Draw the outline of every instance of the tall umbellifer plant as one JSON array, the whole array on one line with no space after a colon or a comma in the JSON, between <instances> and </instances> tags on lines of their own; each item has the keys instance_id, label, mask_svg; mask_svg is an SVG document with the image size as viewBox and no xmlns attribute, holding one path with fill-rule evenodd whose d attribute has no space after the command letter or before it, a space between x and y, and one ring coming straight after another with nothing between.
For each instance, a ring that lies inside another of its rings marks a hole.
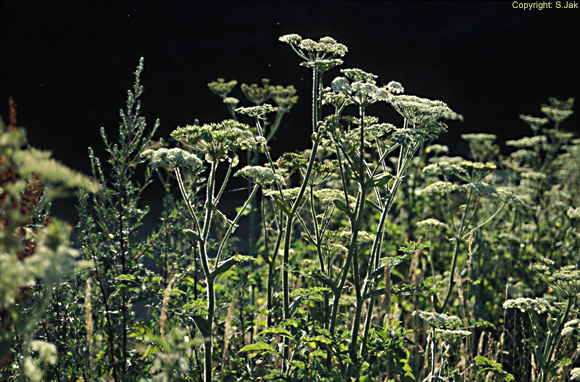
<instances>
[{"instance_id":1,"label":"tall umbellifer plant","mask_svg":"<svg viewBox=\"0 0 580 382\"><path fill-rule=\"evenodd\" d=\"M329 322L327 335L332 338L336 335L339 307L348 282L354 291L355 309L350 326L350 335L348 339L348 366L339 362L344 377L351 377L359 373L360 351L365 352L373 309L373 299L385 291L378 287L378 275L384 274L383 270L394 264L384 259L385 255L382 250L385 222L409 162L426 139L433 138L446 129L443 119L461 119L460 115L452 111L445 103L402 94L402 85L393 81L386 87L379 87L376 82L377 76L358 69L342 69L343 76L333 79L330 89L322 89L322 74L341 64L347 48L330 37L321 38L318 42L293 34L280 37L281 41L288 44L304 61L301 65L313 70L312 129L312 143L309 158L301 160L301 184L296 189L270 193L285 216L285 229L280 231L284 238L282 265L283 315L286 323L290 322L301 298L290 304L290 252L295 221L300 223L303 236L316 247L319 267L310 274L333 293L333 303L323 305ZM331 259L327 247L336 233L330 225L334 211L339 211L348 221L348 239L344 246L346 253L341 262ZM378 119L367 114L367 107L380 102L387 102L404 117L403 127L397 129L393 124L379 123ZM330 201L322 215L315 210L314 200L323 196L325 181L334 177L339 190L332 196L327 192L324 198ZM377 211L380 216L374 235L366 232L368 217ZM292 357L290 353L290 336L284 336L283 356L288 370ZM323 118L321 110L323 104L334 107L334 113ZM387 157L397 153L395 172L387 164ZM348 105L356 106L356 117L343 115ZM332 346L328 346L326 363L332 364ZM308 207L310 211L309 225L302 213ZM363 324L363 305L370 299ZM363 241L372 242L369 250L363 248ZM362 327L364 335L358 341Z\"/></svg>"},{"instance_id":2,"label":"tall umbellifer plant","mask_svg":"<svg viewBox=\"0 0 580 382\"><path fill-rule=\"evenodd\" d=\"M79 241L81 253L85 259L94 261L90 272L93 300L101 302L92 306L92 314L95 324L95 330L102 340L95 344L99 361L95 367L116 381L138 380L140 361L130 342L137 318L133 310L135 301L139 300L143 291L137 280L144 279L143 259L150 243L138 241L137 233L149 208L141 208L138 203L143 192L150 183L152 172L147 168L143 181L138 181L137 165L145 160L140 155L151 140L160 122L148 131L145 119L140 113L140 97L144 91L139 79L145 63L142 58L135 72L135 81L132 89L128 91L125 110L120 111L121 122L117 142L112 142L102 127L101 134L108 156L107 163L103 164L90 148L89 153L93 175L101 185L101 190L93 195L81 194L79 206Z\"/></svg>"},{"instance_id":3,"label":"tall umbellifer plant","mask_svg":"<svg viewBox=\"0 0 580 382\"><path fill-rule=\"evenodd\" d=\"M230 238L235 231L242 216L261 186L284 183L284 179L269 168L258 166L246 166L235 174L249 179L254 186L243 206L231 221L219 210L220 202L230 180L234 168L238 163L238 152L245 148L265 151L266 138L261 135L255 136L250 130L249 126L235 120L226 120L221 122L201 125L197 124L179 127L170 134L185 148L149 150L144 153L153 167L165 167L174 172L181 195L191 219L191 225L185 232L190 241L192 251L199 259L204 280L206 308L194 313L192 318L204 340L204 380L208 382L212 381L213 369L213 359L214 324L216 317L216 283L219 276L230 269L236 262L244 260L254 260L252 257L237 255L231 251ZM225 224L225 233L215 241L209 236L216 224L215 218L221 219ZM266 106L257 106L245 111L259 116L272 107ZM204 203L198 203L197 190L203 190L206 194L201 196ZM219 167L226 167L224 178L218 178ZM202 181L201 175L206 170L210 171L206 181Z\"/></svg>"}]
</instances>

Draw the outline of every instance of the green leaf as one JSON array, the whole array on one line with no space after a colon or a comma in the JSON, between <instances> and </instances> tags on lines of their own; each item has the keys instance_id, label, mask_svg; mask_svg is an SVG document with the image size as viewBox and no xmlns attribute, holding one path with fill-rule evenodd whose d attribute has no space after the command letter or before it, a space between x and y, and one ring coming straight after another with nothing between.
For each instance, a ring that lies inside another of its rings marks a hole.
<instances>
[{"instance_id":1,"label":"green leaf","mask_svg":"<svg viewBox=\"0 0 580 382\"><path fill-rule=\"evenodd\" d=\"M227 271L234 266L237 262L250 261L256 261L256 259L250 256L246 256L238 254L233 256L229 259L219 263L215 269L211 273L211 277L215 278L218 275Z\"/></svg>"},{"instance_id":2,"label":"green leaf","mask_svg":"<svg viewBox=\"0 0 580 382\"><path fill-rule=\"evenodd\" d=\"M377 175L370 179L365 182L364 187L368 188L384 186L388 182L396 177L389 173L382 173L384 174Z\"/></svg>"},{"instance_id":3,"label":"green leaf","mask_svg":"<svg viewBox=\"0 0 580 382\"><path fill-rule=\"evenodd\" d=\"M215 277L218 275L227 271L234 266L237 261L233 258L231 258L227 260L220 263L211 273L211 277Z\"/></svg>"},{"instance_id":4,"label":"green leaf","mask_svg":"<svg viewBox=\"0 0 580 382\"><path fill-rule=\"evenodd\" d=\"M324 336L318 335L320 336L315 336L309 337L311 336L305 336L304 339L305 342L315 342L324 344L328 344L327 345L332 343L332 340Z\"/></svg>"},{"instance_id":5,"label":"green leaf","mask_svg":"<svg viewBox=\"0 0 580 382\"><path fill-rule=\"evenodd\" d=\"M304 362L296 360L292 360L291 362L294 366L303 371L305 370L306 364Z\"/></svg>"},{"instance_id":6,"label":"green leaf","mask_svg":"<svg viewBox=\"0 0 580 382\"><path fill-rule=\"evenodd\" d=\"M262 342L258 342L258 343L248 345L239 350L239 352L248 352L257 351L261 352L263 351L268 352L275 353L275 351L271 346L267 344Z\"/></svg>"},{"instance_id":7,"label":"green leaf","mask_svg":"<svg viewBox=\"0 0 580 382\"><path fill-rule=\"evenodd\" d=\"M403 252L409 255L412 254L418 250L430 247L427 245L421 244L414 241L410 241L405 243L405 246L399 247L399 251Z\"/></svg>"},{"instance_id":8,"label":"green leaf","mask_svg":"<svg viewBox=\"0 0 580 382\"><path fill-rule=\"evenodd\" d=\"M343 201L339 199L335 199L333 202L336 207L343 212L352 219L353 217L353 213L348 205Z\"/></svg>"},{"instance_id":9,"label":"green leaf","mask_svg":"<svg viewBox=\"0 0 580 382\"><path fill-rule=\"evenodd\" d=\"M320 281L330 288L335 294L338 294L338 287L334 281L327 276L316 270L311 271L311 276L316 279Z\"/></svg>"},{"instance_id":10,"label":"green leaf","mask_svg":"<svg viewBox=\"0 0 580 382\"><path fill-rule=\"evenodd\" d=\"M197 232L190 229L184 229L183 232L189 239L195 242L203 242L202 238L201 237Z\"/></svg>"},{"instance_id":11,"label":"green leaf","mask_svg":"<svg viewBox=\"0 0 580 382\"><path fill-rule=\"evenodd\" d=\"M292 334L286 329L281 327L273 327L264 330L259 333L259 335L263 335L270 334L279 335L291 338L293 338Z\"/></svg>"},{"instance_id":12,"label":"green leaf","mask_svg":"<svg viewBox=\"0 0 580 382\"><path fill-rule=\"evenodd\" d=\"M279 195L275 194L272 195L276 203L282 210L286 215L291 216L293 213L291 208L288 204L288 203L283 200Z\"/></svg>"},{"instance_id":13,"label":"green leaf","mask_svg":"<svg viewBox=\"0 0 580 382\"><path fill-rule=\"evenodd\" d=\"M119 280L123 280L132 281L136 279L137 278L133 275L129 274L121 274L114 279Z\"/></svg>"},{"instance_id":14,"label":"green leaf","mask_svg":"<svg viewBox=\"0 0 580 382\"><path fill-rule=\"evenodd\" d=\"M382 213L383 211L377 204L372 201L368 199L365 199L365 203L370 207L377 211L377 212Z\"/></svg>"},{"instance_id":15,"label":"green leaf","mask_svg":"<svg viewBox=\"0 0 580 382\"><path fill-rule=\"evenodd\" d=\"M474 359L477 367L480 373L485 373L490 372L496 373L504 377L506 381L510 382L514 380L513 375L503 370L501 364L482 356L476 356Z\"/></svg>"},{"instance_id":16,"label":"green leaf","mask_svg":"<svg viewBox=\"0 0 580 382\"><path fill-rule=\"evenodd\" d=\"M373 279L384 275L384 271L385 265L382 265L374 271L369 275L369 279L371 280Z\"/></svg>"}]
</instances>

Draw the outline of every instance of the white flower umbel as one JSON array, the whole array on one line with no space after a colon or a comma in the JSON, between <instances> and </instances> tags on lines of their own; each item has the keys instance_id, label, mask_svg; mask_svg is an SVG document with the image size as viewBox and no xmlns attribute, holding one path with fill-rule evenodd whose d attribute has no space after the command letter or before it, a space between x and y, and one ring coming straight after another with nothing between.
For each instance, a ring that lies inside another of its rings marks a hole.
<instances>
[{"instance_id":1,"label":"white flower umbel","mask_svg":"<svg viewBox=\"0 0 580 382\"><path fill-rule=\"evenodd\" d=\"M433 312L415 311L412 315L418 317L421 319L429 326L433 328L453 328L461 325L461 321L458 317L445 314L441 314Z\"/></svg>"},{"instance_id":2,"label":"white flower umbel","mask_svg":"<svg viewBox=\"0 0 580 382\"><path fill-rule=\"evenodd\" d=\"M246 166L238 171L235 175L243 177L249 179L254 183L263 186L267 186L276 183L280 185L285 185L285 179L281 176L275 173L272 169L260 166Z\"/></svg>"},{"instance_id":3,"label":"white flower umbel","mask_svg":"<svg viewBox=\"0 0 580 382\"><path fill-rule=\"evenodd\" d=\"M200 169L203 165L202 161L195 155L184 150L177 148L165 149L167 148L161 148L154 150L145 150L142 154L142 156L150 160L150 165L153 167L169 167L173 168L182 167L188 167L194 169Z\"/></svg>"}]
</instances>

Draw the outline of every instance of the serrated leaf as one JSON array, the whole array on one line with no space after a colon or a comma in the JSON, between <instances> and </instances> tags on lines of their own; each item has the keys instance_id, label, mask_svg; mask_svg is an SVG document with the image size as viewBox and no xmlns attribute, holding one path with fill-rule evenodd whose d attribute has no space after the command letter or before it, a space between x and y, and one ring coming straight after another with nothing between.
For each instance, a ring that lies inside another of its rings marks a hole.
<instances>
[{"instance_id":1,"label":"serrated leaf","mask_svg":"<svg viewBox=\"0 0 580 382\"><path fill-rule=\"evenodd\" d=\"M264 351L269 352L275 352L275 351L271 346L267 344L262 342L258 342L258 343L248 345L239 350L239 352Z\"/></svg>"},{"instance_id":2,"label":"serrated leaf","mask_svg":"<svg viewBox=\"0 0 580 382\"><path fill-rule=\"evenodd\" d=\"M503 376L505 380L509 382L514 380L513 375L503 370L502 365L494 361L482 356L476 356L474 359L476 365L480 373L491 372L497 373Z\"/></svg>"},{"instance_id":3,"label":"serrated leaf","mask_svg":"<svg viewBox=\"0 0 580 382\"><path fill-rule=\"evenodd\" d=\"M316 336L308 337L310 336L304 337L304 341L307 342L315 342L325 344L331 344L332 342L332 340L324 336L318 335L320 336Z\"/></svg>"},{"instance_id":4,"label":"serrated leaf","mask_svg":"<svg viewBox=\"0 0 580 382\"><path fill-rule=\"evenodd\" d=\"M269 328L264 330L259 333L259 335L263 335L270 334L279 335L291 338L293 338L292 334L286 329L281 327L272 327L274 328Z\"/></svg>"}]
</instances>

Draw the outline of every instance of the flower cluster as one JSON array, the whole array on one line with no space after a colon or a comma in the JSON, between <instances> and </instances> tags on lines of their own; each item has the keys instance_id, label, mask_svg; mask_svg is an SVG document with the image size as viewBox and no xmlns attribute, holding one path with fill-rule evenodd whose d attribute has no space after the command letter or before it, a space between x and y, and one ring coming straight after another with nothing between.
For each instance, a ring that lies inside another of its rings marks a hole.
<instances>
[{"instance_id":1,"label":"flower cluster","mask_svg":"<svg viewBox=\"0 0 580 382\"><path fill-rule=\"evenodd\" d=\"M546 125L549 121L549 119L544 117L545 118L535 117L523 114L518 117L527 124L533 131L537 132L542 126Z\"/></svg>"},{"instance_id":2,"label":"flower cluster","mask_svg":"<svg viewBox=\"0 0 580 382\"><path fill-rule=\"evenodd\" d=\"M429 232L444 232L448 230L448 225L436 219L432 218L428 218L428 219L423 220L416 223L416 226L425 230Z\"/></svg>"},{"instance_id":3,"label":"flower cluster","mask_svg":"<svg viewBox=\"0 0 580 382\"><path fill-rule=\"evenodd\" d=\"M165 148L144 150L141 156L149 160L152 167L163 167L161 168L169 167L173 168L182 167L188 167L194 169L200 169L203 165L202 161L194 154L178 148L173 148L169 149Z\"/></svg>"},{"instance_id":4,"label":"flower cluster","mask_svg":"<svg viewBox=\"0 0 580 382\"><path fill-rule=\"evenodd\" d=\"M246 166L236 172L235 176L241 176L252 181L254 183L261 186L267 186L276 183L280 185L285 185L285 180L282 176L277 174L270 168L259 166Z\"/></svg>"},{"instance_id":5,"label":"flower cluster","mask_svg":"<svg viewBox=\"0 0 580 382\"><path fill-rule=\"evenodd\" d=\"M292 107L296 104L298 100L298 96L296 95L296 91L295 87L291 85L286 87L278 85L279 86L271 86L270 88L271 98L276 104L278 108L285 112L289 112Z\"/></svg>"},{"instance_id":6,"label":"flower cluster","mask_svg":"<svg viewBox=\"0 0 580 382\"><path fill-rule=\"evenodd\" d=\"M470 150L474 159L480 161L488 161L495 157L499 154L500 150L499 146L494 143L497 137L497 136L493 134L477 133L472 133L470 134L462 134L461 137L468 142Z\"/></svg>"},{"instance_id":7,"label":"flower cluster","mask_svg":"<svg viewBox=\"0 0 580 382\"><path fill-rule=\"evenodd\" d=\"M235 110L237 113L247 115L251 117L261 119L265 119L267 114L271 113L276 111L276 108L269 104L263 104L263 105L248 107L240 107Z\"/></svg>"},{"instance_id":8,"label":"flower cluster","mask_svg":"<svg viewBox=\"0 0 580 382\"><path fill-rule=\"evenodd\" d=\"M375 124L365 127L363 133L366 146L371 146L372 142L387 135L388 134L396 130L395 126L389 123L378 123L380 124ZM358 142L360 135L360 128L356 128L347 133L344 139L352 141L352 143Z\"/></svg>"},{"instance_id":9,"label":"flower cluster","mask_svg":"<svg viewBox=\"0 0 580 382\"><path fill-rule=\"evenodd\" d=\"M423 170L424 173L430 175L438 175L447 177L450 176L455 176L465 181L470 182L482 180L487 175L495 170L497 166L490 162L483 163L464 160L456 163L451 161L441 160L441 161L427 165Z\"/></svg>"},{"instance_id":10,"label":"flower cluster","mask_svg":"<svg viewBox=\"0 0 580 382\"><path fill-rule=\"evenodd\" d=\"M232 120L226 120L221 122L202 125L188 125L184 127L179 127L171 133L172 137L183 144L194 152L205 155L206 161L211 162L223 161L231 154L244 147L251 145L255 147L258 143L251 132L248 125Z\"/></svg>"},{"instance_id":11,"label":"flower cluster","mask_svg":"<svg viewBox=\"0 0 580 382\"><path fill-rule=\"evenodd\" d=\"M574 208L570 207L568 211L567 212L567 216L571 219L580 219L580 207Z\"/></svg>"},{"instance_id":12,"label":"flower cluster","mask_svg":"<svg viewBox=\"0 0 580 382\"><path fill-rule=\"evenodd\" d=\"M217 80L209 83L208 86L211 91L218 96L224 100L231 92L237 84L237 80L234 80L227 82L222 78L218 78Z\"/></svg>"},{"instance_id":13,"label":"flower cluster","mask_svg":"<svg viewBox=\"0 0 580 382\"><path fill-rule=\"evenodd\" d=\"M433 134L437 134L446 130L446 125L440 122L439 119L456 120L463 120L463 117L449 108L447 104L438 100L432 100L410 95L399 95L389 97L388 101L398 113L402 115L413 127L423 129Z\"/></svg>"},{"instance_id":14,"label":"flower cluster","mask_svg":"<svg viewBox=\"0 0 580 382\"><path fill-rule=\"evenodd\" d=\"M437 337L446 342L452 343L455 342L460 341L472 334L470 331L462 330L436 329L435 331Z\"/></svg>"},{"instance_id":15,"label":"flower cluster","mask_svg":"<svg viewBox=\"0 0 580 382\"><path fill-rule=\"evenodd\" d=\"M334 67L341 65L344 61L338 57L344 57L348 50L346 46L337 42L336 40L330 37L321 37L318 42L310 39L303 39L299 34L290 34L279 37L279 41L289 44L298 56L305 61L300 65L310 68L316 68L322 73Z\"/></svg>"},{"instance_id":16,"label":"flower cluster","mask_svg":"<svg viewBox=\"0 0 580 382\"><path fill-rule=\"evenodd\" d=\"M413 312L412 316L418 317L422 320L429 326L433 328L453 328L457 327L461 325L461 321L458 317L445 314L441 314L433 312L427 312L418 310Z\"/></svg>"},{"instance_id":17,"label":"flower cluster","mask_svg":"<svg viewBox=\"0 0 580 382\"><path fill-rule=\"evenodd\" d=\"M533 266L534 269L540 273L542 277L561 297L569 299L577 297L580 293L580 271L574 265L566 266L556 269L554 261L544 257L540 257L540 261Z\"/></svg>"},{"instance_id":18,"label":"flower cluster","mask_svg":"<svg viewBox=\"0 0 580 382\"><path fill-rule=\"evenodd\" d=\"M545 313L550 311L551 307L549 302L542 298L534 298L536 299L528 298L518 298L516 299L510 299L505 301L503 305L503 309L509 309L511 308L518 309L523 312L535 312L539 314Z\"/></svg>"},{"instance_id":19,"label":"flower cluster","mask_svg":"<svg viewBox=\"0 0 580 382\"><path fill-rule=\"evenodd\" d=\"M346 76L344 77L338 77L333 80L331 84L331 87L334 92L341 94L352 103L362 107L368 106L379 101L387 101L389 97L389 91L385 88L377 86L375 79L377 76L373 74L365 72L359 69L344 69L340 71Z\"/></svg>"},{"instance_id":20,"label":"flower cluster","mask_svg":"<svg viewBox=\"0 0 580 382\"><path fill-rule=\"evenodd\" d=\"M447 154L449 153L449 149L447 146L439 144L435 144L428 146L425 148L425 152L429 154L438 155L443 154Z\"/></svg>"},{"instance_id":21,"label":"flower cluster","mask_svg":"<svg viewBox=\"0 0 580 382\"><path fill-rule=\"evenodd\" d=\"M520 139L514 140L510 140L506 141L506 145L517 148L533 148L538 146L543 147L547 144L547 137L543 136L525 137Z\"/></svg>"},{"instance_id":22,"label":"flower cluster","mask_svg":"<svg viewBox=\"0 0 580 382\"><path fill-rule=\"evenodd\" d=\"M262 87L255 84L248 85L244 83L241 86L242 91L248 100L256 105L260 105L270 98L271 89L270 80L268 79L262 79Z\"/></svg>"},{"instance_id":23,"label":"flower cluster","mask_svg":"<svg viewBox=\"0 0 580 382\"><path fill-rule=\"evenodd\" d=\"M549 119L553 121L557 124L559 124L572 115L573 113L572 109L574 104L575 98L569 98L568 100L564 101L559 100L551 96L549 99L550 104L541 104L541 110Z\"/></svg>"},{"instance_id":24,"label":"flower cluster","mask_svg":"<svg viewBox=\"0 0 580 382\"><path fill-rule=\"evenodd\" d=\"M414 192L419 195L444 195L451 192L456 190L458 186L450 182L441 181L437 181L433 183L422 189L418 189Z\"/></svg>"}]
</instances>

